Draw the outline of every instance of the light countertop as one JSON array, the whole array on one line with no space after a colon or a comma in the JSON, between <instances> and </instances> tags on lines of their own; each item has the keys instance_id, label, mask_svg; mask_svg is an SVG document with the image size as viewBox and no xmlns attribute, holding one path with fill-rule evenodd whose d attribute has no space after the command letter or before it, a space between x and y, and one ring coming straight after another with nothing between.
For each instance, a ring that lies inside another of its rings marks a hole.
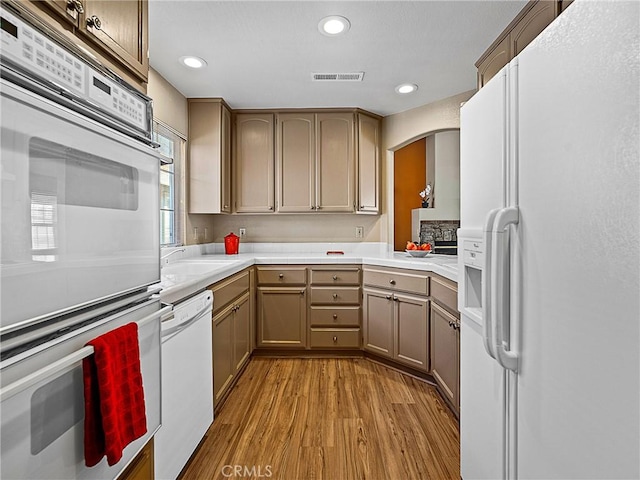
<instances>
[{"instance_id":1,"label":"light countertop","mask_svg":"<svg viewBox=\"0 0 640 480\"><path fill-rule=\"evenodd\" d=\"M173 261L161 269L162 302L175 303L191 295L252 265L298 265L343 264L371 265L401 268L435 273L451 280L457 281L458 262L456 256L431 254L424 258L414 258L405 253L365 251L359 252L347 252L343 255L328 255L324 252L256 252L227 255L223 253L206 253L193 256L193 249L187 256Z\"/></svg>"}]
</instances>

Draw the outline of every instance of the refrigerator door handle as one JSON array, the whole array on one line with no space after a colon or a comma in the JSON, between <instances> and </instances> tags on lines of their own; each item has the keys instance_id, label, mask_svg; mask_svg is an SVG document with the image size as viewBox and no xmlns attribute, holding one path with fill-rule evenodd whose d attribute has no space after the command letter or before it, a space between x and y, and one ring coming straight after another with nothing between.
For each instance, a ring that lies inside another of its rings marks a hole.
<instances>
[{"instance_id":1,"label":"refrigerator door handle","mask_svg":"<svg viewBox=\"0 0 640 480\"><path fill-rule=\"evenodd\" d=\"M498 363L504 368L516 372L518 367L518 357L516 353L508 349L504 336L504 326L510 321L508 301L510 293L509 286L504 274L505 270L509 265L506 248L506 238L509 234L507 227L512 224L517 225L519 221L519 209L515 207L507 207L497 212L493 225L492 234L492 242L491 269L494 274L492 278L492 322L494 351Z\"/></svg>"},{"instance_id":2,"label":"refrigerator door handle","mask_svg":"<svg viewBox=\"0 0 640 480\"><path fill-rule=\"evenodd\" d=\"M485 265L483 271L483 277L481 285L482 303L483 333L483 340L485 349L490 356L495 359L496 355L493 348L493 343L491 338L492 332L492 305L491 307L492 289L492 234L493 226L496 216L500 209L494 209L489 212L485 220L485 226L483 231L485 251Z\"/></svg>"}]
</instances>

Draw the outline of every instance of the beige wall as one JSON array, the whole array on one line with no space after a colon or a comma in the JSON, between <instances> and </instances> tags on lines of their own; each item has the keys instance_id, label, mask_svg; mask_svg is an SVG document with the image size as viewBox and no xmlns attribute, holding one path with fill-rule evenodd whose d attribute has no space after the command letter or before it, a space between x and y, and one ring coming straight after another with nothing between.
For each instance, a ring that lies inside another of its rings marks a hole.
<instances>
[{"instance_id":1,"label":"beige wall","mask_svg":"<svg viewBox=\"0 0 640 480\"><path fill-rule=\"evenodd\" d=\"M238 234L240 226L247 229L247 235L243 241L250 242L379 242L381 237L379 217L374 215L342 214L275 214L253 215L215 215L214 242L222 242L224 236L231 232ZM364 226L364 236L361 240L355 238L355 226Z\"/></svg>"},{"instance_id":2,"label":"beige wall","mask_svg":"<svg viewBox=\"0 0 640 480\"><path fill-rule=\"evenodd\" d=\"M187 99L155 70L150 68L147 94L154 100L154 118L170 127L184 137L188 138L188 110ZM208 243L212 241L212 234L215 220L213 215L188 215L184 207L181 216L182 243L188 245L200 243ZM185 179L189 177L183 168L181 183L182 199L180 203L182 207L186 205L185 199L187 191ZM183 162L187 164L187 154ZM197 228L197 239L194 234Z\"/></svg>"},{"instance_id":3,"label":"beige wall","mask_svg":"<svg viewBox=\"0 0 640 480\"><path fill-rule=\"evenodd\" d=\"M383 146L382 167L382 200L383 212L381 216L379 229L382 233L381 241L393 244L393 227L394 223L393 212L393 171L394 151L412 142L429 134L444 130L460 128L460 103L467 101L476 91L471 90L442 100L383 118L382 139Z\"/></svg>"},{"instance_id":4,"label":"beige wall","mask_svg":"<svg viewBox=\"0 0 640 480\"><path fill-rule=\"evenodd\" d=\"M188 112L187 99L157 72L151 68L149 72L149 77L147 95L153 99L154 119L168 125L181 134L186 137L188 133Z\"/></svg>"},{"instance_id":5,"label":"beige wall","mask_svg":"<svg viewBox=\"0 0 640 480\"><path fill-rule=\"evenodd\" d=\"M471 90L439 101L396 114L384 117L382 134L383 150L395 150L430 133L434 133L440 130L460 128L460 103L467 101L476 91Z\"/></svg>"}]
</instances>

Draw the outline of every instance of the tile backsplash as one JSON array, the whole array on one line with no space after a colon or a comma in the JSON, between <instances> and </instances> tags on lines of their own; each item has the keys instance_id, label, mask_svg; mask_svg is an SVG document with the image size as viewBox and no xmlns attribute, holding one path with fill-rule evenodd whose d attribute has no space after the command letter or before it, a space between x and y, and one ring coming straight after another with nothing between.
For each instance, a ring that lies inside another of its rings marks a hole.
<instances>
[{"instance_id":1,"label":"tile backsplash","mask_svg":"<svg viewBox=\"0 0 640 480\"><path fill-rule=\"evenodd\" d=\"M433 245L437 239L437 241L453 241L457 242L457 230L460 226L459 220L424 220L420 222L420 243L430 243Z\"/></svg>"}]
</instances>

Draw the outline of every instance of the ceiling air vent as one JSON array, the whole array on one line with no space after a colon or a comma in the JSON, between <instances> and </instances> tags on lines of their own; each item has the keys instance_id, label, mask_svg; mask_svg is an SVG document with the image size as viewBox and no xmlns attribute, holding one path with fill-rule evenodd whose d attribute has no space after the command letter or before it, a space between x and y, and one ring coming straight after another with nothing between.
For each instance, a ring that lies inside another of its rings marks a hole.
<instances>
[{"instance_id":1,"label":"ceiling air vent","mask_svg":"<svg viewBox=\"0 0 640 480\"><path fill-rule=\"evenodd\" d=\"M364 72L353 72L349 73L312 73L312 81L337 81L358 82L362 81L364 76Z\"/></svg>"}]
</instances>

